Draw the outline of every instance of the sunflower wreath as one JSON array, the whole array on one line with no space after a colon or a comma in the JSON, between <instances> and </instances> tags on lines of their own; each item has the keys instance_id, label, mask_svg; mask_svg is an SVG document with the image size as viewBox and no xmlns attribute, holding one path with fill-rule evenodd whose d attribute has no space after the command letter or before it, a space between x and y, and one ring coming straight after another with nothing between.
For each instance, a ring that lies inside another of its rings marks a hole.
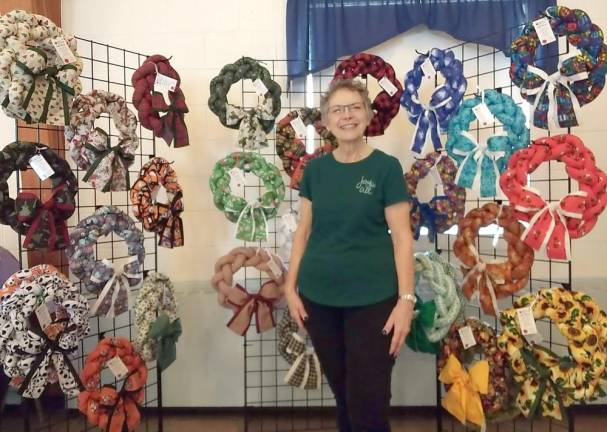
<instances>
[{"instance_id":1,"label":"sunflower wreath","mask_svg":"<svg viewBox=\"0 0 607 432\"><path fill-rule=\"evenodd\" d=\"M86 416L89 423L107 432L135 431L141 420L140 408L145 398L145 387L148 373L145 362L141 358L127 339L120 337L102 339L87 356L81 375L85 390L80 393L78 400L78 409ZM116 357L120 359L128 371L120 390L111 385L101 385L101 373L107 363Z\"/></svg>"},{"instance_id":2,"label":"sunflower wreath","mask_svg":"<svg viewBox=\"0 0 607 432\"><path fill-rule=\"evenodd\" d=\"M304 108L289 112L286 116L277 123L276 132L276 151L282 162L284 170L291 179L290 187L294 189L299 189L299 183L303 175L304 169L309 161L325 154L332 152L338 145L336 139L321 122L321 113L319 109L313 108ZM291 123L297 118L301 119L302 123L306 126L313 125L323 144L315 149L313 153L307 153L305 141L299 138Z\"/></svg>"},{"instance_id":3,"label":"sunflower wreath","mask_svg":"<svg viewBox=\"0 0 607 432\"><path fill-rule=\"evenodd\" d=\"M16 141L4 147L0 153L0 223L11 226L18 234L26 235L22 246L29 249L40 248L47 248L52 250L65 248L69 243L66 221L73 213L75 209L75 197L78 191L77 181L67 162L46 146L41 144L22 141ZM34 157L42 157L55 173L50 178L52 190L44 203L37 195L30 192L20 192L14 200L9 195L9 187L7 182L13 171L25 171L30 165L30 160Z\"/></svg>"},{"instance_id":4,"label":"sunflower wreath","mask_svg":"<svg viewBox=\"0 0 607 432\"><path fill-rule=\"evenodd\" d=\"M588 295L559 288L541 289L537 294L528 294L514 300L513 308L503 311L500 318L503 330L498 339L499 348L508 356L514 379L518 384L516 403L521 412L527 417L539 414L561 420L563 408L577 402L581 403L593 400L605 394L601 386L607 385L606 375L607 349L607 316ZM559 330L568 342L568 355L559 356L548 348L537 344L529 344L523 335L518 323L516 308L530 306L535 319L547 318L554 322Z\"/></svg>"},{"instance_id":5,"label":"sunflower wreath","mask_svg":"<svg viewBox=\"0 0 607 432\"><path fill-rule=\"evenodd\" d=\"M480 298L480 304L484 312L491 315L499 314L497 299L510 296L526 286L534 259L534 251L520 239L524 227L515 216L513 208L509 206L501 206L495 203L486 203L483 207L469 211L459 224L458 234L453 246L454 253L461 262L464 279L462 285L462 290L466 298L470 299L478 294ZM476 246L478 234L481 227L490 225L494 223L503 228L503 237L507 244L507 258L486 260L482 259Z\"/></svg>"},{"instance_id":6,"label":"sunflower wreath","mask_svg":"<svg viewBox=\"0 0 607 432\"><path fill-rule=\"evenodd\" d=\"M0 17L0 101L6 114L10 117L22 119L29 123L45 123L55 125L64 125L69 123L69 111L73 97L81 92L80 74L82 70L82 62L76 50L76 40L73 36L64 34L62 30L46 17L19 10L14 10ZM74 59L60 57L53 44L57 41L65 42Z\"/></svg>"},{"instance_id":7,"label":"sunflower wreath","mask_svg":"<svg viewBox=\"0 0 607 432\"><path fill-rule=\"evenodd\" d=\"M464 189L454 183L457 169L452 160L445 155L438 152L428 153L423 159L416 160L405 175L407 186L412 198L412 204L410 212L411 229L415 240L419 238L422 226L428 227L428 239L433 243L436 234L444 232L457 223L464 214L466 194ZM416 194L418 182L429 174L435 169L442 184L443 194L433 197L429 202L423 203L418 200Z\"/></svg>"},{"instance_id":8,"label":"sunflower wreath","mask_svg":"<svg viewBox=\"0 0 607 432\"><path fill-rule=\"evenodd\" d=\"M393 67L379 56L374 55L367 53L358 53L340 62L337 66L334 74L333 81L341 79L352 79L358 76L363 76L372 75L382 86L381 79L387 79L396 90L391 96L386 90L382 90L374 99L371 105L371 108L374 114L365 132L365 136L382 136L394 117L396 116L400 108L399 101L403 91L402 86L396 77Z\"/></svg>"},{"instance_id":9,"label":"sunflower wreath","mask_svg":"<svg viewBox=\"0 0 607 432\"><path fill-rule=\"evenodd\" d=\"M285 186L278 168L265 160L262 155L250 152L234 152L216 163L209 182L215 205L218 209L222 211L229 220L237 224L236 239L248 241L263 241L267 239L268 219L275 217L279 206L285 195ZM235 168L241 170L245 173L251 173L257 176L263 183L266 192L255 200L249 202L245 199L231 194L230 182L231 176L229 171Z\"/></svg>"},{"instance_id":10,"label":"sunflower wreath","mask_svg":"<svg viewBox=\"0 0 607 432\"><path fill-rule=\"evenodd\" d=\"M169 162L165 158L155 157L148 162L141 168L138 179L133 185L130 192L130 200L133 207L133 212L136 219L142 222L145 230L157 233L159 237L159 246L170 248L183 246L184 242L183 222L181 216L184 209L182 198L183 194L182 188L177 181L177 175ZM161 203L156 201L157 193L161 186L166 190L169 203Z\"/></svg>"},{"instance_id":11,"label":"sunflower wreath","mask_svg":"<svg viewBox=\"0 0 607 432\"><path fill-rule=\"evenodd\" d=\"M255 149L261 146L267 146L266 134L273 130L275 118L280 114L281 106L280 98L282 91L280 87L272 78L269 71L254 59L247 57L243 57L234 63L225 65L217 76L212 79L210 85L210 96L207 105L225 127L239 130L238 145L245 149ZM254 82L260 80L267 90L256 107L249 110L227 103L227 95L231 86L237 82L248 78Z\"/></svg>"},{"instance_id":12,"label":"sunflower wreath","mask_svg":"<svg viewBox=\"0 0 607 432\"><path fill-rule=\"evenodd\" d=\"M409 120L416 125L410 150L418 154L423 154L429 139L431 140L434 150L438 152L442 147L440 133L446 131L451 118L457 110L462 100L467 87L467 82L463 74L463 65L450 50L444 51L434 47L426 54L420 54L414 62L414 67L405 75L404 88L400 101L401 105L406 109ZM436 71L442 74L445 78L445 84L435 88L433 92L428 105L422 103L419 98L418 92L424 76L422 65L425 61L430 61Z\"/></svg>"},{"instance_id":13,"label":"sunflower wreath","mask_svg":"<svg viewBox=\"0 0 607 432\"><path fill-rule=\"evenodd\" d=\"M510 77L513 83L520 88L522 96L533 105L533 124L540 128L553 130L559 127L567 127L578 126L580 119L580 107L594 100L601 92L605 84L607 53L607 46L603 43L603 31L592 22L586 13L579 9L572 9L562 6L551 6L538 18L547 17L556 36L565 36L569 44L573 45L580 52L562 61L557 72L551 75L535 65L536 50L540 42L537 34L531 22L524 27L522 33L511 45L511 56Z\"/></svg>"},{"instance_id":14,"label":"sunflower wreath","mask_svg":"<svg viewBox=\"0 0 607 432\"><path fill-rule=\"evenodd\" d=\"M152 131L156 137L162 138L170 146L172 142L175 148L189 146L189 137L187 127L184 120L184 114L189 112L180 84L180 76L171 66L168 59L160 55L152 55L146 59L142 65L134 72L131 81L134 88L132 100L134 106L138 113L138 117L142 126ZM168 104L161 92L155 91L154 84L159 73L160 74L176 80L175 88L168 91Z\"/></svg>"},{"instance_id":15,"label":"sunflower wreath","mask_svg":"<svg viewBox=\"0 0 607 432\"><path fill-rule=\"evenodd\" d=\"M592 230L599 216L607 205L607 174L596 166L594 155L583 143L580 138L574 135L558 135L534 140L530 147L516 152L509 161L508 168L499 179L501 188L516 210L515 214L520 220L529 221L529 225L521 237L524 242L537 251L545 248L548 258L570 260L570 240L582 237ZM543 162L558 161L564 163L567 174L578 183L578 191L569 193L556 202L548 202L543 199L539 191L527 185L528 178Z\"/></svg>"},{"instance_id":16,"label":"sunflower wreath","mask_svg":"<svg viewBox=\"0 0 607 432\"><path fill-rule=\"evenodd\" d=\"M85 297L79 294L78 288L63 275L58 273L43 273L28 282L24 281L2 304L0 311L0 339L5 339L6 353L3 360L5 373L10 377L18 379L12 383L19 384L19 394L29 398L39 398L48 382L58 380L62 390L68 396L76 396L82 387L77 373L72 365L68 355L78 349L79 343L89 331L88 303ZM38 309L44 303L49 310L58 309L52 324L62 324L64 328L54 335L49 336L38 326L30 325Z\"/></svg>"},{"instance_id":17,"label":"sunflower wreath","mask_svg":"<svg viewBox=\"0 0 607 432\"><path fill-rule=\"evenodd\" d=\"M508 160L514 152L529 145L529 130L526 126L526 119L522 110L511 97L494 90L482 90L481 95L464 101L456 114L449 123L449 135L446 145L447 152L458 164L458 172L455 180L457 185L480 192L480 197L492 197L497 195L499 190L498 186L500 174L505 170ZM480 142L469 132L470 125L476 118L472 110L481 103L485 104L494 117L502 123L504 129Z\"/></svg>"},{"instance_id":18,"label":"sunflower wreath","mask_svg":"<svg viewBox=\"0 0 607 432\"><path fill-rule=\"evenodd\" d=\"M81 94L75 98L71 108L69 125L64 128L65 137L69 144L69 154L79 168L85 171L83 181L91 181L92 186L104 192L111 191L123 191L128 189L130 184L128 168L132 165L139 142L136 132L137 128L137 121L134 113L129 109L125 100L121 97L115 94L101 90L94 90L87 94ZM109 114L119 134L119 143L112 148L110 141L110 137L106 131L98 127L94 127L95 120L105 113Z\"/></svg>"},{"instance_id":19,"label":"sunflower wreath","mask_svg":"<svg viewBox=\"0 0 607 432\"><path fill-rule=\"evenodd\" d=\"M455 269L435 252L419 252L414 254L416 278L416 293L418 300L415 305L414 318L411 324L411 329L406 340L408 346L415 351L435 354L438 350L438 342L444 338L452 324L460 315L462 305L455 273ZM430 300L423 302L419 295L418 282L421 278L427 281L435 296Z\"/></svg>"},{"instance_id":20,"label":"sunflower wreath","mask_svg":"<svg viewBox=\"0 0 607 432\"><path fill-rule=\"evenodd\" d=\"M173 285L166 275L153 272L146 277L140 290L134 307L137 335L134 343L136 351L139 352L144 361L156 360L160 370L164 370L176 360L176 343L182 331L181 324L177 311L177 305Z\"/></svg>"},{"instance_id":21,"label":"sunflower wreath","mask_svg":"<svg viewBox=\"0 0 607 432\"><path fill-rule=\"evenodd\" d=\"M98 297L91 310L92 315L116 316L128 311L130 288L136 287L142 280L141 269L144 265L145 251L143 242L144 238L142 233L135 225L134 221L126 214L116 207L110 206L105 206L98 209L95 213L80 221L70 234L70 246L67 252L70 270L74 276L81 280L87 291L97 293ZM106 259L99 261L95 261L95 250L98 239L113 233L126 241L128 258L124 264L116 265Z\"/></svg>"}]
</instances>

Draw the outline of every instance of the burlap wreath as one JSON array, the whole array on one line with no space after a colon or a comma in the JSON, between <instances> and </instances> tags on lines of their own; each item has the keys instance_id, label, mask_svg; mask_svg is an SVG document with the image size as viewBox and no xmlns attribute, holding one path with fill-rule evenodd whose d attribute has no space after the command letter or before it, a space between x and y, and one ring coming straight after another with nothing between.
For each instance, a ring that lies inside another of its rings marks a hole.
<instances>
[{"instance_id":1,"label":"burlap wreath","mask_svg":"<svg viewBox=\"0 0 607 432\"><path fill-rule=\"evenodd\" d=\"M138 113L138 117L142 126L152 131L156 137L161 137L170 146L172 142L175 148L189 146L189 139L187 127L184 120L184 114L189 112L184 95L180 87L180 76L171 66L168 59L160 55L154 55L147 58L144 62L133 74L131 81L134 88L132 101ZM163 94L154 90L154 83L158 73L165 76L175 79L177 83L173 91L169 90L168 94L169 102L165 101Z\"/></svg>"},{"instance_id":2,"label":"burlap wreath","mask_svg":"<svg viewBox=\"0 0 607 432\"><path fill-rule=\"evenodd\" d=\"M410 212L410 221L414 239L418 240L422 226L428 227L428 238L433 243L437 234L445 232L463 217L465 206L466 194L465 189L455 184L455 179L457 168L451 159L445 155L437 152L427 154L423 159L416 160L405 175L408 189L412 197L412 204ZM416 194L418 182L430 174L432 170L436 170L441 181L444 194L433 197L430 202L423 203L418 200Z\"/></svg>"},{"instance_id":3,"label":"burlap wreath","mask_svg":"<svg viewBox=\"0 0 607 432\"><path fill-rule=\"evenodd\" d=\"M126 102L121 96L101 90L94 90L89 93L80 95L75 98L71 108L69 124L64 128L65 137L69 144L69 154L79 168L85 171L83 181L90 181L93 187L104 192L128 190L130 181L128 168L132 165L139 142L137 135L137 121L135 115L128 107ZM112 148L109 134L102 128L94 127L95 122L101 115L108 113L118 131L119 143Z\"/></svg>"},{"instance_id":4,"label":"burlap wreath","mask_svg":"<svg viewBox=\"0 0 607 432\"><path fill-rule=\"evenodd\" d=\"M183 222L181 216L184 209L182 198L184 193L178 182L176 173L169 162L165 158L155 157L145 164L140 170L139 177L132 187L130 193L130 198L135 218L142 222L145 230L157 233L159 237L159 246L170 248L183 246L184 240ZM156 202L156 197L161 185L166 191L169 203Z\"/></svg>"},{"instance_id":5,"label":"burlap wreath","mask_svg":"<svg viewBox=\"0 0 607 432\"><path fill-rule=\"evenodd\" d=\"M546 129L554 129L560 127L570 127L579 125L580 107L594 100L604 88L607 56L607 47L603 42L603 31L593 23L585 12L579 9L572 9L562 6L551 6L537 18L547 17L556 36L565 36L569 44L573 45L580 53L562 61L557 72L551 75L534 65L536 50L540 42L537 34L531 22L524 27L520 36L512 42L511 51L510 77L513 83L520 88L522 96L533 105L533 125Z\"/></svg>"},{"instance_id":6,"label":"burlap wreath","mask_svg":"<svg viewBox=\"0 0 607 432\"><path fill-rule=\"evenodd\" d=\"M72 35L67 35L49 19L41 15L31 14L22 10L14 10L0 17L0 101L6 114L10 117L22 119L29 123L45 123L55 125L64 125L69 123L69 111L73 97L81 92L80 74L82 70L82 62L76 50L76 40ZM64 39L75 58L74 63L60 57L53 45L52 40Z\"/></svg>"},{"instance_id":7,"label":"burlap wreath","mask_svg":"<svg viewBox=\"0 0 607 432\"><path fill-rule=\"evenodd\" d=\"M224 213L228 220L237 224L236 239L251 241L261 241L266 240L268 219L275 217L285 194L285 186L278 168L269 162L260 154L249 152L234 152L216 163L210 178L209 182L215 206ZM244 198L231 194L230 181L231 177L229 171L234 168L239 169L246 173L251 173L257 176L263 183L265 191L259 198L249 202Z\"/></svg>"},{"instance_id":8,"label":"burlap wreath","mask_svg":"<svg viewBox=\"0 0 607 432\"><path fill-rule=\"evenodd\" d=\"M503 328L498 340L499 347L507 355L515 380L518 384L516 402L519 409L527 418L539 413L561 420L563 408L575 403L591 401L605 394L601 386L607 386L607 316L589 296L583 293L567 291L561 288L541 289L537 294L528 294L516 299L513 304L513 308L502 312L500 319ZM548 318L554 322L568 343L568 355L560 356L544 346L528 343L522 334L518 322L516 308L530 306L535 319Z\"/></svg>"},{"instance_id":9,"label":"burlap wreath","mask_svg":"<svg viewBox=\"0 0 607 432\"><path fill-rule=\"evenodd\" d=\"M81 375L85 390L80 393L78 400L78 409L86 415L89 423L107 432L113 432L134 431L140 423L140 406L145 398L145 388L148 372L145 363L137 353L132 345L127 339L120 337L114 338L103 338L87 356ZM107 363L115 357L119 357L128 369L128 374L119 391L113 386L108 384L101 385L101 372Z\"/></svg>"},{"instance_id":10,"label":"burlap wreath","mask_svg":"<svg viewBox=\"0 0 607 432\"><path fill-rule=\"evenodd\" d=\"M516 152L509 161L508 168L499 179L501 188L516 210L515 214L520 220L529 221L528 227L521 235L522 240L535 250L546 249L547 256L552 259L570 259L570 240L582 237L591 231L607 204L607 174L596 166L596 161L593 154L583 143L580 138L574 135L559 135L534 140L530 147ZM538 190L527 186L528 176L532 173L544 162L551 161L564 162L567 175L578 183L578 191L571 192L556 202L545 202Z\"/></svg>"},{"instance_id":11,"label":"burlap wreath","mask_svg":"<svg viewBox=\"0 0 607 432\"><path fill-rule=\"evenodd\" d=\"M41 144L22 141L16 141L4 147L0 153L0 223L11 226L18 234L25 235L23 246L29 249L37 248L60 249L65 248L69 243L66 221L73 213L75 209L75 197L78 191L77 180L67 162L46 146ZM30 159L37 155L41 155L55 172L50 178L52 191L49 197L43 203L36 194L29 192L20 192L14 200L9 195L9 187L7 182L13 171L25 171L29 166Z\"/></svg>"},{"instance_id":12,"label":"burlap wreath","mask_svg":"<svg viewBox=\"0 0 607 432\"><path fill-rule=\"evenodd\" d=\"M367 53L358 53L340 62L337 66L334 74L333 81L340 79L352 79L359 76L365 77L369 74L379 81L384 78L388 79L397 90L391 97L386 90L382 90L374 99L371 106L374 113L370 123L367 127L365 133L366 136L376 136L383 135L392 120L398 113L400 106L399 102L402 94L402 86L396 77L393 67L378 56Z\"/></svg>"},{"instance_id":13,"label":"burlap wreath","mask_svg":"<svg viewBox=\"0 0 607 432\"><path fill-rule=\"evenodd\" d=\"M529 278L529 273L534 260L533 250L523 242L520 238L524 228L515 216L514 210L509 206L501 206L495 203L486 203L483 207L471 210L466 215L459 223L459 231L453 246L454 253L461 262L464 279L462 286L463 294L469 299L478 292L480 299L480 304L484 312L494 316L499 313L497 299L510 296L525 287ZM479 229L494 223L503 228L503 237L507 244L507 258L486 260L482 259L476 247Z\"/></svg>"},{"instance_id":14,"label":"burlap wreath","mask_svg":"<svg viewBox=\"0 0 607 432\"><path fill-rule=\"evenodd\" d=\"M210 81L210 96L207 105L225 127L239 130L238 145L245 149L253 149L267 145L266 136L273 128L275 118L280 114L281 106L280 96L282 91L280 87L272 78L269 71L254 59L247 57L243 57L234 63L225 65L217 76ZM227 103L227 95L232 85L237 82L244 79L261 80L268 91L261 99L257 107L249 110Z\"/></svg>"},{"instance_id":15,"label":"burlap wreath","mask_svg":"<svg viewBox=\"0 0 607 432\"><path fill-rule=\"evenodd\" d=\"M294 189L299 189L299 183L303 175L304 169L309 161L325 154L332 152L338 145L336 139L326 127L321 122L321 113L319 109L313 108L304 108L289 112L286 116L277 123L276 132L276 152L282 161L283 167L285 171L291 178L290 187ZM299 117L305 126L313 125L317 133L320 137L322 141L322 145L316 148L312 154L307 153L305 140L298 137L295 130L291 124L291 122Z\"/></svg>"}]
</instances>

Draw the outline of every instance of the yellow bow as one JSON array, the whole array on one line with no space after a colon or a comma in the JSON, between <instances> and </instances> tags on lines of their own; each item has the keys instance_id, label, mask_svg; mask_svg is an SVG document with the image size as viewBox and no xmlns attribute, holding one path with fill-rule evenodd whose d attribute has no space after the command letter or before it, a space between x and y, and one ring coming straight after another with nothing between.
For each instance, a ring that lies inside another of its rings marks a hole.
<instances>
[{"instance_id":1,"label":"yellow bow","mask_svg":"<svg viewBox=\"0 0 607 432\"><path fill-rule=\"evenodd\" d=\"M445 384L451 384L451 387L442 400L442 406L463 424L467 421L483 427L485 424L485 417L480 398L480 394L487 394L488 390L489 365L486 359L479 361L472 366L468 373L462 366L456 357L451 354L448 359L446 364L439 376L439 380Z\"/></svg>"}]
</instances>

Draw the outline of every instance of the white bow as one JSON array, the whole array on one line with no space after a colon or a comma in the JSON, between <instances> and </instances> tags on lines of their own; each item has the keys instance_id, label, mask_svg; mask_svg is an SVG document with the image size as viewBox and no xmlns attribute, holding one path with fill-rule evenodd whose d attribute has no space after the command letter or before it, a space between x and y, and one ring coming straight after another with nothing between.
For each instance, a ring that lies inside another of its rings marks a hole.
<instances>
[{"instance_id":1,"label":"white bow","mask_svg":"<svg viewBox=\"0 0 607 432\"><path fill-rule=\"evenodd\" d=\"M114 269L112 277L108 279L105 285L91 309L91 315L96 315L99 308L117 281L118 285L114 288L109 308L105 315L107 317L112 319L115 315L115 303L119 293L123 290L126 290L127 300L127 305L130 305L130 288L129 279L136 279L140 283L143 277L141 272L135 273L131 273L124 271L124 267L130 263L138 261L138 256L130 256L125 264L118 266L106 259L102 260L105 265ZM99 283L104 281L98 279L93 276L89 279L93 282Z\"/></svg>"},{"instance_id":2,"label":"white bow","mask_svg":"<svg viewBox=\"0 0 607 432\"><path fill-rule=\"evenodd\" d=\"M473 274L476 275L476 290L473 295L473 297L480 297L480 283L481 279L484 275L487 288L489 292L493 308L497 317L500 315L500 311L497 300L493 283L486 269L486 264L500 264L508 261L505 259L501 260L493 259L488 262L484 262L480 260L480 256L477 249L473 245L469 245L470 250L474 256L477 263L471 267L463 266L469 269L463 281L462 285L466 284L469 278L471 280Z\"/></svg>"}]
</instances>

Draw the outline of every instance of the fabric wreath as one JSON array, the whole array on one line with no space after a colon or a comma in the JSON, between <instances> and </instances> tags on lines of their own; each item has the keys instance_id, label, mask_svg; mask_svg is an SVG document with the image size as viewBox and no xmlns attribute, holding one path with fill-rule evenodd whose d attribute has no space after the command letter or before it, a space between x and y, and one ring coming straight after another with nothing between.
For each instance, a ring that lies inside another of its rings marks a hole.
<instances>
[{"instance_id":1,"label":"fabric wreath","mask_svg":"<svg viewBox=\"0 0 607 432\"><path fill-rule=\"evenodd\" d=\"M29 249L46 248L52 250L65 248L69 243L66 220L73 214L75 207L75 197L78 191L77 181L67 162L46 146L41 144L22 141L16 141L4 147L0 153L0 223L11 226L18 234L26 235L22 246ZM52 189L44 202L35 194L30 192L19 192L15 200L9 196L9 187L7 182L13 171L25 171L30 165L30 160L34 157L42 157L55 173L50 178Z\"/></svg>"},{"instance_id":2,"label":"fabric wreath","mask_svg":"<svg viewBox=\"0 0 607 432\"><path fill-rule=\"evenodd\" d=\"M116 316L128 311L129 303L130 289L136 287L142 280L142 274L141 269L144 264L145 252L142 233L135 225L134 221L126 214L116 207L112 206L105 206L98 209L95 213L80 221L70 235L70 246L67 253L71 273L83 282L85 288L90 292L98 293L98 297L91 310L91 314L111 317ZM116 265L106 259L95 261L95 248L99 238L113 233L126 241L128 257L124 264Z\"/></svg>"},{"instance_id":3,"label":"fabric wreath","mask_svg":"<svg viewBox=\"0 0 607 432\"><path fill-rule=\"evenodd\" d=\"M467 86L467 81L463 73L463 66L460 60L456 59L452 50L444 51L434 47L426 54L420 54L414 62L414 67L405 75L404 88L400 101L401 105L406 109L409 120L416 125L410 150L417 154L423 154L430 139L435 151L441 150L442 146L439 133L446 131L450 120L457 110L464 96ZM419 98L418 91L424 77L422 66L426 61L430 61L436 72L441 73L445 79L445 84L435 88L433 92L428 105L422 103Z\"/></svg>"},{"instance_id":4,"label":"fabric wreath","mask_svg":"<svg viewBox=\"0 0 607 432\"><path fill-rule=\"evenodd\" d=\"M183 222L181 216L184 209L182 200L183 196L183 191L177 180L177 175L169 162L165 158L155 157L148 162L141 168L138 179L133 185L130 192L130 200L133 207L133 212L136 219L142 222L145 230L157 233L159 237L159 246L170 248L183 246L184 242ZM161 186L166 190L169 203L161 203L156 201L157 194Z\"/></svg>"},{"instance_id":5,"label":"fabric wreath","mask_svg":"<svg viewBox=\"0 0 607 432\"><path fill-rule=\"evenodd\" d=\"M514 207L516 216L521 220L529 221L528 228L521 234L521 239L535 250L545 249L548 258L570 260L570 240L582 237L591 231L607 204L607 174L597 167L594 155L583 143L580 138L574 135L558 135L534 140L530 147L516 152L509 161L508 168L499 179L501 188ZM529 175L535 171L542 162L557 161L565 163L566 174L578 183L578 191L569 193L556 202L548 202L543 199L539 191L527 185Z\"/></svg>"},{"instance_id":6,"label":"fabric wreath","mask_svg":"<svg viewBox=\"0 0 607 432\"><path fill-rule=\"evenodd\" d=\"M160 370L164 370L176 360L176 343L182 331L181 324L177 311L177 307L173 285L166 275L153 272L146 277L140 290L134 307L137 336L134 343L136 351L140 354L144 361L156 360Z\"/></svg>"},{"instance_id":7,"label":"fabric wreath","mask_svg":"<svg viewBox=\"0 0 607 432\"><path fill-rule=\"evenodd\" d=\"M534 251L520 239L524 227L515 216L514 210L509 206L501 206L495 203L487 203L481 208L477 208L469 211L459 224L458 234L453 246L454 253L461 263L464 276L462 290L466 298L470 299L474 296L479 295L480 304L484 313L495 316L500 314L497 299L510 296L525 287L529 278L529 273L534 260ZM494 223L503 228L503 236L507 244L507 258L483 260L476 246L479 229Z\"/></svg>"},{"instance_id":8,"label":"fabric wreath","mask_svg":"<svg viewBox=\"0 0 607 432\"><path fill-rule=\"evenodd\" d=\"M289 112L285 117L278 122L276 129L276 151L282 162L284 170L291 179L290 187L294 189L298 189L305 167L309 161L325 154L332 152L338 145L336 139L326 127L321 122L321 113L319 109L313 108L304 108ZM323 144L315 149L313 153L307 154L305 141L297 135L297 134L291 123L298 118L301 120L305 126L313 125Z\"/></svg>"},{"instance_id":9,"label":"fabric wreath","mask_svg":"<svg viewBox=\"0 0 607 432\"><path fill-rule=\"evenodd\" d=\"M64 125L69 123L69 111L73 97L81 92L81 83L79 77L82 70L82 62L76 50L77 41L72 35L67 35L49 19L41 15L31 14L22 10L14 10L0 17L0 100L6 114L10 117L24 120L28 123L44 123L54 125ZM64 40L74 59L61 58L54 46L53 41Z\"/></svg>"},{"instance_id":10,"label":"fabric wreath","mask_svg":"<svg viewBox=\"0 0 607 432\"><path fill-rule=\"evenodd\" d=\"M294 319L290 316L288 309L285 309L281 321L278 323L276 332L278 341L277 348L282 357L290 366L284 379L285 383L298 388L308 390L316 390L320 389L322 376L319 359L312 346L307 346L305 339L298 332L298 326Z\"/></svg>"},{"instance_id":11,"label":"fabric wreath","mask_svg":"<svg viewBox=\"0 0 607 432\"><path fill-rule=\"evenodd\" d=\"M605 84L605 79L607 56L607 47L603 41L603 32L599 27L592 23L588 15L580 9L572 9L562 6L551 6L537 18L547 17L555 36L565 36L569 44L573 45L579 53L560 62L558 71L550 75L535 65L536 50L541 42L531 22L525 25L520 36L511 43L511 56L510 77L513 83L520 88L521 94L533 107L533 124L540 128L552 130L561 127L571 127L579 125L581 111L580 107L594 100L601 92Z\"/></svg>"},{"instance_id":12,"label":"fabric wreath","mask_svg":"<svg viewBox=\"0 0 607 432\"><path fill-rule=\"evenodd\" d=\"M142 65L134 72L131 80L134 88L132 102L138 112L138 117L142 126L152 131L156 137L162 138L170 146L172 142L175 148L189 146L189 137L187 127L184 120L184 114L190 112L185 102L185 98L180 86L180 76L171 66L168 59L160 55L152 55L146 59ZM161 92L155 90L154 86L158 73L176 80L175 88L168 91L168 104Z\"/></svg>"},{"instance_id":13,"label":"fabric wreath","mask_svg":"<svg viewBox=\"0 0 607 432\"><path fill-rule=\"evenodd\" d=\"M607 385L605 378L607 357L607 316L588 295L559 288L540 289L537 294L528 294L513 301L513 308L502 312L500 319L503 328L498 340L499 347L507 355L515 380L519 386L516 403L526 418L539 414L561 420L563 408L577 402L588 402L604 395L601 385ZM528 343L523 335L518 323L516 308L526 307L530 306L535 319L548 318L555 323L561 333L567 339L568 354L560 356L544 346Z\"/></svg>"},{"instance_id":14,"label":"fabric wreath","mask_svg":"<svg viewBox=\"0 0 607 432\"><path fill-rule=\"evenodd\" d=\"M285 186L278 168L265 160L261 154L249 152L234 152L216 163L209 182L215 205L219 210L223 211L228 220L237 224L236 239L248 241L265 241L268 235L268 219L275 217L285 194ZM235 168L255 175L263 182L265 192L258 198L248 202L245 198L236 196L231 194L230 182L231 176L229 171Z\"/></svg>"},{"instance_id":15,"label":"fabric wreath","mask_svg":"<svg viewBox=\"0 0 607 432\"><path fill-rule=\"evenodd\" d=\"M522 110L511 97L493 90L483 90L481 95L464 101L456 114L449 123L449 137L446 144L446 149L448 153L457 163L459 167L455 181L457 185L480 192L480 197L492 197L498 195L500 174L505 170L508 160L514 152L529 145L529 130L526 126L526 119ZM503 126L503 130L479 142L469 131L470 124L477 118L472 110L481 103L485 104L493 115Z\"/></svg>"},{"instance_id":16,"label":"fabric wreath","mask_svg":"<svg viewBox=\"0 0 607 432\"><path fill-rule=\"evenodd\" d=\"M454 183L457 169L452 160L441 153L435 152L427 154L423 159L416 160L405 175L407 186L412 198L412 204L410 212L410 221L414 239L418 241L422 225L428 229L429 241L434 242L436 234L445 232L459 221L464 213L466 196L465 189ZM435 196L428 202L421 203L416 196L418 182L434 171L438 181L442 182L443 194Z\"/></svg>"},{"instance_id":17,"label":"fabric wreath","mask_svg":"<svg viewBox=\"0 0 607 432\"><path fill-rule=\"evenodd\" d=\"M269 71L254 59L247 57L243 57L234 63L225 65L217 76L212 79L210 85L210 96L207 104L211 110L219 119L222 124L226 127L239 130L238 145L244 149L251 150L267 145L266 134L273 130L275 118L280 114L281 106L280 98L282 91L280 87L272 78ZM227 103L227 95L231 86L237 82L248 78L254 82L259 80L267 90L256 107L249 110Z\"/></svg>"},{"instance_id":18,"label":"fabric wreath","mask_svg":"<svg viewBox=\"0 0 607 432\"><path fill-rule=\"evenodd\" d=\"M69 142L69 153L79 169L86 171L83 181L91 181L92 186L104 192L111 191L123 191L129 188L129 173L128 168L132 165L139 142L136 132L137 128L137 121L134 113L129 109L125 100L116 94L100 90L94 90L87 94L82 94L76 97L71 108L69 125L64 128L65 139ZM109 133L98 127L94 127L94 123L103 114L109 114L119 134L119 143L112 148Z\"/></svg>"},{"instance_id":19,"label":"fabric wreath","mask_svg":"<svg viewBox=\"0 0 607 432\"><path fill-rule=\"evenodd\" d=\"M383 88L381 81L386 78L396 90L391 96L386 90L382 90L375 98L372 103L371 107L374 113L370 123L367 127L365 133L366 136L376 136L383 135L394 117L396 116L400 108L399 103L403 90L401 84L396 77L393 67L378 56L367 53L358 53L340 62L337 66L334 74L333 81L341 79L352 79L358 76L364 76L371 75L377 80Z\"/></svg>"},{"instance_id":20,"label":"fabric wreath","mask_svg":"<svg viewBox=\"0 0 607 432\"><path fill-rule=\"evenodd\" d=\"M78 400L78 409L86 416L89 423L107 432L135 431L141 420L140 408L145 399L145 388L148 372L145 363L137 353L132 345L127 339L120 337L102 339L87 356L81 375L85 390L80 393ZM128 372L120 390L109 384L101 385L101 373L106 364L117 356L128 370Z\"/></svg>"}]
</instances>

